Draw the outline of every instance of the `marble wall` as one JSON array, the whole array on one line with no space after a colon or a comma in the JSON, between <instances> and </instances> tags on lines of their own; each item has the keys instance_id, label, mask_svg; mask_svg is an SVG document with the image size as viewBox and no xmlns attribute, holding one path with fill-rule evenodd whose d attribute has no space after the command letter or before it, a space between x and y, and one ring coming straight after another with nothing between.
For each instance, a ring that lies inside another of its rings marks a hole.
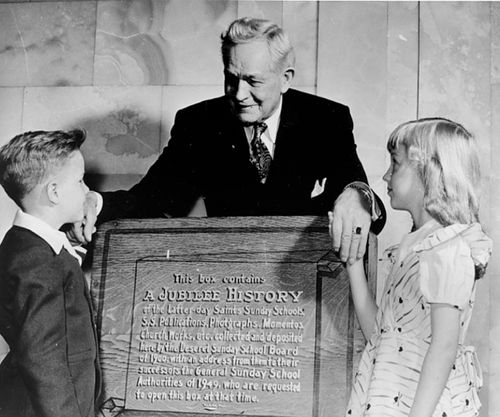
<instances>
[{"instance_id":1,"label":"marble wall","mask_svg":"<svg viewBox=\"0 0 500 417\"><path fill-rule=\"evenodd\" d=\"M248 15L265 17L280 23L289 33L297 49L297 73L294 86L350 105L359 153L374 188L389 207L382 176L389 162L385 146L387 135L400 121L439 114L460 121L478 137L484 174L482 216L487 232L500 243L500 31L500 2L376 2L209 0L0 1L0 145L23 130L84 127L89 136L83 147L91 186L100 190L128 187L142 175L167 142L176 110L193 102L222 93L222 66L219 51L219 34L236 17ZM482 416L500 416L500 397L493 394L500 389L500 269L500 258L495 252L485 281L481 281L470 339L478 348L485 375L485 387L480 394L484 405ZM389 222L379 239L380 248L399 240L410 225L409 216L389 210ZM0 189L0 239L11 223L16 207Z\"/></svg>"}]
</instances>

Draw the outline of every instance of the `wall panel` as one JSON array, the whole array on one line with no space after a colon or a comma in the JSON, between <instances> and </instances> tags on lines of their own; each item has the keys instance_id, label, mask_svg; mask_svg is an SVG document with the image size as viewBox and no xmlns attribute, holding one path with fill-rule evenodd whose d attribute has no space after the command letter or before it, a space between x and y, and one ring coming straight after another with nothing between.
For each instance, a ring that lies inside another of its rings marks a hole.
<instances>
[{"instance_id":1,"label":"wall panel","mask_svg":"<svg viewBox=\"0 0 500 417\"><path fill-rule=\"evenodd\" d=\"M86 85L92 84L92 71L94 48L95 16L96 2L92 1L74 2L28 3L16 3L0 4L0 86Z\"/></svg>"}]
</instances>

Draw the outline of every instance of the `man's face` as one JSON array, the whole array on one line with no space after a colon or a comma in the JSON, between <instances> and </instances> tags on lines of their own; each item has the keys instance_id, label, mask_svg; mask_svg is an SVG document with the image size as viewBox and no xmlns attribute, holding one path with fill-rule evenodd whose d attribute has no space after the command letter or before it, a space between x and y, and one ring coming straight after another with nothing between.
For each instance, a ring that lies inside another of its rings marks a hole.
<instances>
[{"instance_id":1,"label":"man's face","mask_svg":"<svg viewBox=\"0 0 500 417\"><path fill-rule=\"evenodd\" d=\"M287 68L280 70L274 68L272 59L266 41L254 41L244 44L239 44L231 48L229 52L228 61L224 71L225 77L225 94L229 98L233 112L243 124L252 124L267 119L278 107L281 95L288 90L293 76L293 68Z\"/></svg>"}]
</instances>

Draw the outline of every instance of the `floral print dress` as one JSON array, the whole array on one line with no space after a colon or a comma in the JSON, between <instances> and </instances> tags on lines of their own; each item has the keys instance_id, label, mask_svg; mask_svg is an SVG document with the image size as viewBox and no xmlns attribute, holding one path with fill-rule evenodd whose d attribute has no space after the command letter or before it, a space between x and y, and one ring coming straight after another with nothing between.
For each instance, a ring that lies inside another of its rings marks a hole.
<instances>
[{"instance_id":1,"label":"floral print dress","mask_svg":"<svg viewBox=\"0 0 500 417\"><path fill-rule=\"evenodd\" d=\"M481 405L477 393L482 383L481 371L473 346L464 346L464 340L471 316L475 291L475 267L486 266L491 250L491 240L483 233L479 224L468 225L456 224L444 228L432 219L419 229L407 235L399 246L387 252L393 264L385 284L376 318L375 328L365 348L354 380L346 416L407 416L411 410L424 359L432 339L430 309L430 303L446 303L460 310L460 331L457 355L448 381L432 417L477 416Z\"/></svg>"}]
</instances>

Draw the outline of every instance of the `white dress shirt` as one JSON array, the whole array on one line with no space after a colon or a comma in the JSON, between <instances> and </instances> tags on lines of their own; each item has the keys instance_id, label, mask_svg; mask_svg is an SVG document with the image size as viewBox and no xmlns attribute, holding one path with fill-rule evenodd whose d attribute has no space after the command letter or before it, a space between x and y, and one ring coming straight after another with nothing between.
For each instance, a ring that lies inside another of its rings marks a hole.
<instances>
[{"instance_id":1,"label":"white dress shirt","mask_svg":"<svg viewBox=\"0 0 500 417\"><path fill-rule=\"evenodd\" d=\"M278 106L274 113L267 119L262 121L267 124L267 129L262 133L261 139L266 146L269 151L272 158L274 157L275 145L280 119L281 110L282 106L282 98L281 98ZM250 125L244 127L249 146L253 138L254 130L254 126Z\"/></svg>"},{"instance_id":2,"label":"white dress shirt","mask_svg":"<svg viewBox=\"0 0 500 417\"><path fill-rule=\"evenodd\" d=\"M13 225L27 229L34 233L48 243L53 250L55 254L60 254L63 247L74 257L78 260L78 261L81 266L82 259L77 253L74 247L72 246L64 233L54 228L42 220L36 217L26 213L21 210L18 210L14 219ZM78 247L78 251L84 254L86 251L83 247Z\"/></svg>"}]
</instances>

